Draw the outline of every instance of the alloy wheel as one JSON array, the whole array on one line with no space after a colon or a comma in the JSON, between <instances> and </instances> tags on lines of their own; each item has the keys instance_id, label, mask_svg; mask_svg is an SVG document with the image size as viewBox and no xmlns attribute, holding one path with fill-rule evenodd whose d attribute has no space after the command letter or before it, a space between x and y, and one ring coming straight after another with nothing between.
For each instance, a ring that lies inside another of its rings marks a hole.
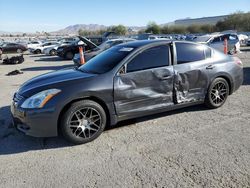
<instances>
[{"instance_id":1,"label":"alloy wheel","mask_svg":"<svg viewBox=\"0 0 250 188\"><path fill-rule=\"evenodd\" d=\"M78 137L85 139L91 138L92 137L98 132L101 127L102 123L102 119L100 113L96 110L95 109L90 107L86 107L76 111L72 115L69 122L69 127L73 136Z\"/></svg>"},{"instance_id":2,"label":"alloy wheel","mask_svg":"<svg viewBox=\"0 0 250 188\"><path fill-rule=\"evenodd\" d=\"M227 87L224 82L219 82L215 84L211 91L211 95L210 93L212 101L215 105L219 105L223 103L224 103L225 99L226 101L227 94L228 90L227 92Z\"/></svg>"}]
</instances>

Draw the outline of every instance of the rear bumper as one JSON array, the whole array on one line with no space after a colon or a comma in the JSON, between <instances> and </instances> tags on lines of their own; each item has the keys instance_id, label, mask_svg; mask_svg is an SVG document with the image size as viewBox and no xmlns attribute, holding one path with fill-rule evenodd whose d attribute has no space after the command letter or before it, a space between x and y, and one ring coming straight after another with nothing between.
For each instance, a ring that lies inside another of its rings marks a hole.
<instances>
[{"instance_id":1,"label":"rear bumper","mask_svg":"<svg viewBox=\"0 0 250 188\"><path fill-rule=\"evenodd\" d=\"M35 137L52 137L57 136L57 121L54 114L55 110L53 109L32 109L26 110L16 106L14 102L13 102L11 106L11 111L12 115L13 123L17 129L27 135Z\"/></svg>"},{"instance_id":2,"label":"rear bumper","mask_svg":"<svg viewBox=\"0 0 250 188\"><path fill-rule=\"evenodd\" d=\"M233 80L232 86L234 87L231 89L231 93L232 93L238 90L243 83L244 79L244 77L243 68L239 69L238 69Z\"/></svg>"}]
</instances>

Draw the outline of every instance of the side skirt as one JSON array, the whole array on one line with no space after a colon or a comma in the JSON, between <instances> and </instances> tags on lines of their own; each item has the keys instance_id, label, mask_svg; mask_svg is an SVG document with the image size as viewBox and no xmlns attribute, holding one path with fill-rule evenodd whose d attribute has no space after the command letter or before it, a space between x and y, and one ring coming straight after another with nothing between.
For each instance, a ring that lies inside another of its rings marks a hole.
<instances>
[{"instance_id":1,"label":"side skirt","mask_svg":"<svg viewBox=\"0 0 250 188\"><path fill-rule=\"evenodd\" d=\"M117 122L120 122L121 121L130 119L143 117L148 115L152 115L164 112L175 110L188 107L196 105L202 104L205 102L203 101L198 101L196 102L192 102L181 104L177 104L166 107L168 108L155 109L151 111L140 113L136 113L132 115L128 116L125 115L121 116L117 116Z\"/></svg>"}]
</instances>

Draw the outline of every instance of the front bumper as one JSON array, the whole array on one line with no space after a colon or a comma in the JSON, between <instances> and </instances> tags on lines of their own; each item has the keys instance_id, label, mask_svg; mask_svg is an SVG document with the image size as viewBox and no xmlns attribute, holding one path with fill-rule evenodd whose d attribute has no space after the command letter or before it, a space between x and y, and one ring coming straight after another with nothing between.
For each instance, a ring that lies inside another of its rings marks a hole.
<instances>
[{"instance_id":1,"label":"front bumper","mask_svg":"<svg viewBox=\"0 0 250 188\"><path fill-rule=\"evenodd\" d=\"M55 109L51 108L52 109L23 109L17 106L17 105L14 101L11 106L11 110L13 121L13 123L17 129L27 135L35 137L52 137L57 136L57 121L55 118Z\"/></svg>"}]
</instances>

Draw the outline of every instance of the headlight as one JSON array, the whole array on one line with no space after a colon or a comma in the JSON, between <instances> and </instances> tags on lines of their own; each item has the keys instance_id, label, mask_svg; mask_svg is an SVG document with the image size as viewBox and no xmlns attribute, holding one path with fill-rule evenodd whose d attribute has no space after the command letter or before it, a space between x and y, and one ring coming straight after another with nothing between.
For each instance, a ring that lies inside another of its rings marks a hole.
<instances>
[{"instance_id":1,"label":"headlight","mask_svg":"<svg viewBox=\"0 0 250 188\"><path fill-rule=\"evenodd\" d=\"M32 96L25 100L21 106L23 108L41 108L54 96L60 92L62 91L58 89L48 89L50 90L46 90L38 93Z\"/></svg>"}]
</instances>

